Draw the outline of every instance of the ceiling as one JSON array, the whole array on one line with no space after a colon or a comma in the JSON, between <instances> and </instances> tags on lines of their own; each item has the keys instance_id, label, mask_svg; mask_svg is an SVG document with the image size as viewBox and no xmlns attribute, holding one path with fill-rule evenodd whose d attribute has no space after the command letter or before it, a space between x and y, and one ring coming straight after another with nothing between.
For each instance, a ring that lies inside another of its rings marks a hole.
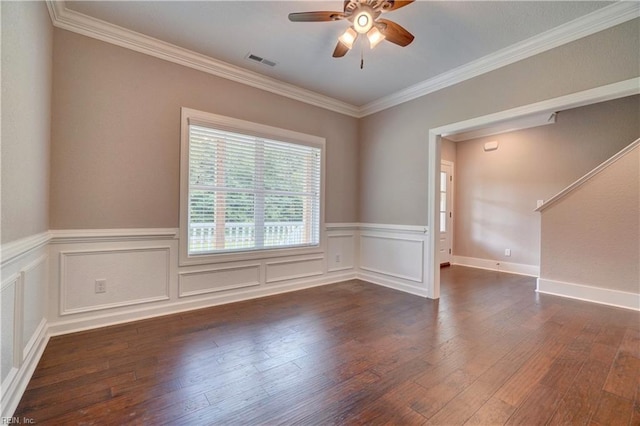
<instances>
[{"instance_id":1,"label":"ceiling","mask_svg":"<svg viewBox=\"0 0 640 426\"><path fill-rule=\"evenodd\" d=\"M577 19L599 10L613 2L586 1L420 1L386 14L385 18L395 21L415 35L413 43L403 48L385 41L372 50L368 46L356 47L343 58L333 58L332 53L338 37L348 26L346 21L301 23L288 21L288 13L319 10L342 10L343 1L138 1L67 1L66 9L83 14L215 59L337 100L357 107L361 107L426 81L445 76L466 65L497 55L514 46L526 46L529 41ZM246 58L249 52L278 64L273 67L251 61ZM360 69L361 50L364 56L364 69Z\"/></svg>"}]
</instances>

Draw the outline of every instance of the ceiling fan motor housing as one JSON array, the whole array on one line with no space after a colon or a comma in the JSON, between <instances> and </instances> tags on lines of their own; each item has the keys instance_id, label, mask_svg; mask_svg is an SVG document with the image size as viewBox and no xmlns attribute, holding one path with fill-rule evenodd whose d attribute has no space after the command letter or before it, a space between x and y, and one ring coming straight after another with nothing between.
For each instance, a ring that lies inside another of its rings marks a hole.
<instances>
[{"instance_id":1,"label":"ceiling fan motor housing","mask_svg":"<svg viewBox=\"0 0 640 426\"><path fill-rule=\"evenodd\" d=\"M375 10L368 5L360 4L354 11L349 18L352 22L355 30L360 34L364 34L368 32L372 27L376 18L380 15L380 12Z\"/></svg>"}]
</instances>

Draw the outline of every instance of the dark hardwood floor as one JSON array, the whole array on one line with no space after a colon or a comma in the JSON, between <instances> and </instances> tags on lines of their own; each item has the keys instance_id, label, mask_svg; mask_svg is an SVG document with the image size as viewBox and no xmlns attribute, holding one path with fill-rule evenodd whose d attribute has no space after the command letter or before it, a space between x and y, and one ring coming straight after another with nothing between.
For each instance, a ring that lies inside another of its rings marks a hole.
<instances>
[{"instance_id":1,"label":"dark hardwood floor","mask_svg":"<svg viewBox=\"0 0 640 426\"><path fill-rule=\"evenodd\" d=\"M442 270L442 298L436 302L360 281L352 281L270 297L52 338L48 345L15 415L33 419L39 424L185 424L319 424L443 424L513 424L640 425L640 313L535 293L534 278L453 266Z\"/></svg>"}]
</instances>

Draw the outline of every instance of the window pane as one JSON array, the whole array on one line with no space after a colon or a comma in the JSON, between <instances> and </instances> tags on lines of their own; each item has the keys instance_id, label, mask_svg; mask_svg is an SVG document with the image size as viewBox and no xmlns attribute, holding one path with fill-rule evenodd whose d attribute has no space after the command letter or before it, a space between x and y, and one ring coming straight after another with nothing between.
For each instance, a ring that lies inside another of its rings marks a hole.
<instances>
[{"instance_id":1,"label":"window pane","mask_svg":"<svg viewBox=\"0 0 640 426\"><path fill-rule=\"evenodd\" d=\"M197 190L190 190L190 210L189 215L191 223L198 223L213 222L215 214L215 191Z\"/></svg>"},{"instance_id":2,"label":"window pane","mask_svg":"<svg viewBox=\"0 0 640 426\"><path fill-rule=\"evenodd\" d=\"M446 192L447 188L447 173L445 172L441 172L440 181L440 191L442 192Z\"/></svg>"},{"instance_id":3,"label":"window pane","mask_svg":"<svg viewBox=\"0 0 640 426\"><path fill-rule=\"evenodd\" d=\"M440 232L446 232L446 212L441 212L440 215Z\"/></svg>"},{"instance_id":4,"label":"window pane","mask_svg":"<svg viewBox=\"0 0 640 426\"><path fill-rule=\"evenodd\" d=\"M189 133L189 191L189 254L195 254L319 244L321 160L321 149L287 142L277 141L204 127L191 125Z\"/></svg>"},{"instance_id":5,"label":"window pane","mask_svg":"<svg viewBox=\"0 0 640 426\"><path fill-rule=\"evenodd\" d=\"M306 186L312 183L315 178L313 164L313 153L308 147L290 148L272 144L265 145L264 156L265 154L265 189L296 192L303 192L307 190Z\"/></svg>"},{"instance_id":6,"label":"window pane","mask_svg":"<svg viewBox=\"0 0 640 426\"><path fill-rule=\"evenodd\" d=\"M446 203L446 193L441 193L440 196L440 211L445 211L447 210Z\"/></svg>"}]
</instances>

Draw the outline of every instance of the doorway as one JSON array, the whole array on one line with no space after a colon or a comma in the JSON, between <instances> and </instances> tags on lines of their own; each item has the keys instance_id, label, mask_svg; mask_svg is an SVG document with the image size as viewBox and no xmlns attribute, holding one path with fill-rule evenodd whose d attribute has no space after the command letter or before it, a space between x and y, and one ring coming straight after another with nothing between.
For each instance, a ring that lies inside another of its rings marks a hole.
<instances>
[{"instance_id":1,"label":"doorway","mask_svg":"<svg viewBox=\"0 0 640 426\"><path fill-rule=\"evenodd\" d=\"M439 234L439 258L440 266L448 266L451 264L453 235L453 171L453 163L445 160L441 160L440 177L440 192L439 213L440 217Z\"/></svg>"},{"instance_id":2,"label":"doorway","mask_svg":"<svg viewBox=\"0 0 640 426\"><path fill-rule=\"evenodd\" d=\"M441 136L447 136L454 133L474 130L513 119L539 113L552 113L561 109L568 109L619 98L639 93L638 77L598 87L498 112L430 129L428 139L428 212L427 222L434 231L440 229L439 187L437 185L440 179L441 158L440 154ZM427 293L429 298L436 299L440 298L440 285L439 232L430 232L427 244L427 252L425 260L431 267L426 278Z\"/></svg>"}]
</instances>

